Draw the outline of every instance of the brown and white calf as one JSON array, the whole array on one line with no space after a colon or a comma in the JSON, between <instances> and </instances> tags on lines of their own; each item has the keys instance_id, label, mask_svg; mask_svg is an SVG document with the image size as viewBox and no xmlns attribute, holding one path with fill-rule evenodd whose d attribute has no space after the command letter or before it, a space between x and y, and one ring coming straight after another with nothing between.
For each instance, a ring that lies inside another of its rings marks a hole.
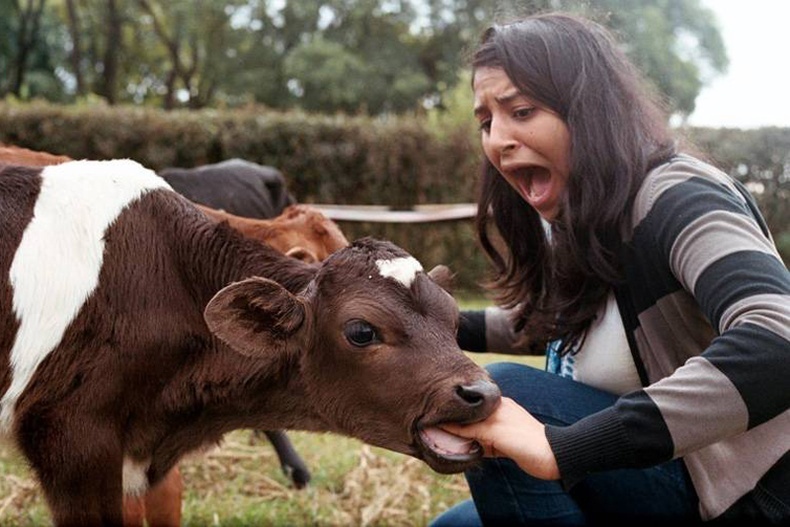
<instances>
[{"instance_id":1,"label":"brown and white calf","mask_svg":"<svg viewBox=\"0 0 790 527\"><path fill-rule=\"evenodd\" d=\"M240 428L313 430L338 433L421 459L438 472L451 473L468 469L482 456L480 447L442 433L437 426L447 422L470 422L486 418L499 403L499 389L456 345L457 304L441 286L442 267L426 273L411 255L389 242L361 239L318 264L306 264L242 236L226 224L212 222L152 172L131 161L73 161L43 169L0 165L0 432L13 439L37 475L57 525L122 525L122 494L140 494L160 480L187 453L217 442L227 432Z\"/></svg>"},{"instance_id":2,"label":"brown and white calf","mask_svg":"<svg viewBox=\"0 0 790 527\"><path fill-rule=\"evenodd\" d=\"M308 262L321 261L338 249L348 245L348 241L336 224L316 209L307 205L289 205L281 215L271 219L245 218L197 204L195 205L206 214L217 221L226 221L233 227L246 236L268 244L279 251ZM149 525L180 525L183 485L178 468L174 467L157 486L149 490L144 496L127 496L123 502L127 526L142 526L147 518ZM277 453L282 468L297 488L303 488L311 478L309 469L296 451L287 435L282 431L263 431ZM11 145L0 144L0 163L41 167L58 164L73 160L68 157Z\"/></svg>"}]
</instances>

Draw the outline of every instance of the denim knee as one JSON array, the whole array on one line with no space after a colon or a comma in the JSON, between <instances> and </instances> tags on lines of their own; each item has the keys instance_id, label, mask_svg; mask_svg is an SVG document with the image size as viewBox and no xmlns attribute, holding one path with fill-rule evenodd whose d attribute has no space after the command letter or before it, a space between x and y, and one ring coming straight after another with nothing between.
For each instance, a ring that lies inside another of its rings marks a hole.
<instances>
[{"instance_id":1,"label":"denim knee","mask_svg":"<svg viewBox=\"0 0 790 527\"><path fill-rule=\"evenodd\" d=\"M513 394L520 392L524 390L525 385L529 385L531 381L540 382L536 378L547 373L543 371L523 364L509 362L500 362L487 365L486 369L494 382L498 385L504 396L513 397Z\"/></svg>"},{"instance_id":2,"label":"denim knee","mask_svg":"<svg viewBox=\"0 0 790 527\"><path fill-rule=\"evenodd\" d=\"M585 416L612 405L616 402L617 396L597 389L562 376L520 363L503 362L490 364L486 368L492 379L499 387L503 396L511 398L530 412L541 422L558 425L570 424Z\"/></svg>"}]
</instances>

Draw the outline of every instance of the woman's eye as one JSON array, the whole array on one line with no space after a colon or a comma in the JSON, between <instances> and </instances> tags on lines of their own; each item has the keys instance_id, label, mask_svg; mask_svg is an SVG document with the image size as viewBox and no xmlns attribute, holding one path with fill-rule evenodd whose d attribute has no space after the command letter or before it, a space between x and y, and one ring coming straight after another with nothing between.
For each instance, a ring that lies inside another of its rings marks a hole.
<instances>
[{"instance_id":1,"label":"woman's eye","mask_svg":"<svg viewBox=\"0 0 790 527\"><path fill-rule=\"evenodd\" d=\"M514 111L514 115L516 118L520 118L522 119L527 117L533 113L535 109L534 107L527 107L525 108L520 108Z\"/></svg>"},{"instance_id":2,"label":"woman's eye","mask_svg":"<svg viewBox=\"0 0 790 527\"><path fill-rule=\"evenodd\" d=\"M345 327L344 334L349 343L358 347L362 347L381 342L378 332L372 325L362 320L355 320L348 323Z\"/></svg>"},{"instance_id":3,"label":"woman's eye","mask_svg":"<svg viewBox=\"0 0 790 527\"><path fill-rule=\"evenodd\" d=\"M490 119L486 119L479 122L479 130L482 131L486 132L490 131L491 121Z\"/></svg>"}]
</instances>

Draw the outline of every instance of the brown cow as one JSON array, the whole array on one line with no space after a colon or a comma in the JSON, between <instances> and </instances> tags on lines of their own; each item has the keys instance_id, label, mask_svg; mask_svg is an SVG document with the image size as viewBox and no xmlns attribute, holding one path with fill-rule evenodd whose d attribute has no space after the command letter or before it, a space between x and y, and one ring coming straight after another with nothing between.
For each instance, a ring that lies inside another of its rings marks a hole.
<instances>
[{"instance_id":1,"label":"brown cow","mask_svg":"<svg viewBox=\"0 0 790 527\"><path fill-rule=\"evenodd\" d=\"M31 150L26 148L4 144L0 143L0 162L4 163L37 167L41 167L58 164L72 160L70 157Z\"/></svg>"},{"instance_id":2,"label":"brown cow","mask_svg":"<svg viewBox=\"0 0 790 527\"><path fill-rule=\"evenodd\" d=\"M122 525L122 494L140 494L163 478L183 455L219 441L226 432L241 428L310 430L338 433L423 460L438 473L454 473L470 468L482 457L480 446L440 432L440 424L473 422L488 417L499 402L499 388L456 345L458 307L440 284L447 269L437 268L427 274L412 256L389 242L362 238L318 264L307 264L244 237L224 223L212 222L154 173L131 161L77 161L41 168L0 166L0 352L0 433L13 439L38 477L57 525Z\"/></svg>"},{"instance_id":3,"label":"brown cow","mask_svg":"<svg viewBox=\"0 0 790 527\"><path fill-rule=\"evenodd\" d=\"M287 205L282 214L272 219L258 219L242 217L219 210L196 204L196 206L211 218L217 221L227 221L229 225L248 237L261 241L284 253L307 262L321 261L339 249L348 245L348 241L337 225L316 208L303 204Z\"/></svg>"}]
</instances>

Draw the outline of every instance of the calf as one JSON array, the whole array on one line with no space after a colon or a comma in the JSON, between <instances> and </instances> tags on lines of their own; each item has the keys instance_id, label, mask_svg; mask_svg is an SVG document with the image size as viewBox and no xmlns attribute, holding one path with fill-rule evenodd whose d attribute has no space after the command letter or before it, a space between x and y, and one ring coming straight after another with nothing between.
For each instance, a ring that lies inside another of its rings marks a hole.
<instances>
[{"instance_id":1,"label":"calf","mask_svg":"<svg viewBox=\"0 0 790 527\"><path fill-rule=\"evenodd\" d=\"M454 299L439 285L446 277L446 268L438 267L428 273L403 249L384 241L362 238L318 264L307 264L243 236L224 223L213 222L152 172L131 161L75 161L41 169L0 165L0 431L14 440L38 477L57 525L122 525L122 494L140 494L161 480L183 455L219 441L225 433L239 428L297 429L338 433L421 459L439 473L454 473L472 467L482 455L479 445L441 433L438 424L471 422L486 418L499 402L500 393L484 371L461 352L456 343L458 312Z\"/></svg>"},{"instance_id":2,"label":"calf","mask_svg":"<svg viewBox=\"0 0 790 527\"><path fill-rule=\"evenodd\" d=\"M279 216L271 219L261 219L247 218L197 204L198 208L215 221L226 221L231 226L246 236L266 243L279 251L296 258L309 262L321 261L339 249L348 245L348 240L336 224L317 209L305 204L295 204L287 206Z\"/></svg>"},{"instance_id":3,"label":"calf","mask_svg":"<svg viewBox=\"0 0 790 527\"><path fill-rule=\"evenodd\" d=\"M282 215L271 220L248 219L196 204L207 215L219 221L227 221L247 236L267 243L280 251L306 261L317 261L325 258L336 249L349 243L336 225L317 210L304 205L288 206ZM124 506L127 526L142 525L145 517L153 525L176 525L180 524L181 510L182 482L180 474L176 466L158 485L143 496L126 498ZM284 471L292 480L296 488L303 488L310 480L309 469L294 448L286 434L281 431L264 431L266 436L274 447ZM58 164L73 160L69 157L0 143L0 162L4 163L40 167ZM208 185L215 186L220 179L216 179Z\"/></svg>"}]
</instances>

